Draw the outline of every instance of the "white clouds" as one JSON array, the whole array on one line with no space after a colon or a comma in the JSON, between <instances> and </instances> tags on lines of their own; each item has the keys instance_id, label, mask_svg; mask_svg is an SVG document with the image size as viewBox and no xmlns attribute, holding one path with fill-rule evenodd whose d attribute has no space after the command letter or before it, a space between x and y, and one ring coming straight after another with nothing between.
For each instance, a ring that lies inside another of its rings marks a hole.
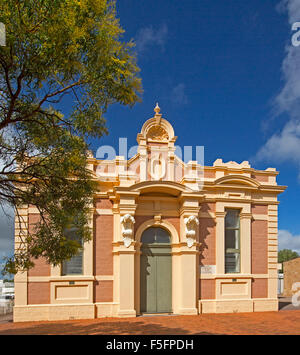
<instances>
[{"instance_id":1,"label":"white clouds","mask_svg":"<svg viewBox=\"0 0 300 355\"><path fill-rule=\"evenodd\" d=\"M284 162L291 162L295 164L299 170L299 182L300 180L300 47L293 47L290 40L285 50L286 54L281 67L283 82L283 87L277 96L274 101L274 114L277 115L284 113L288 114L289 120L282 129L280 133L273 134L259 150L255 158L258 161L266 161L275 163ZM295 22L300 20L300 0L283 0L278 4L277 8L288 13L288 20L291 26Z\"/></svg>"},{"instance_id":2,"label":"white clouds","mask_svg":"<svg viewBox=\"0 0 300 355\"><path fill-rule=\"evenodd\" d=\"M300 255L300 235L292 235L289 231L285 230L279 230L278 233L278 241L279 245L278 246L278 250L286 249L290 249L299 253Z\"/></svg>"},{"instance_id":3,"label":"white clouds","mask_svg":"<svg viewBox=\"0 0 300 355\"><path fill-rule=\"evenodd\" d=\"M137 50L139 53L143 52L148 48L154 46L159 46L163 52L164 50L165 43L167 39L168 29L166 24L162 24L161 26L157 28L153 28L153 26L146 27L139 30L136 37L136 46Z\"/></svg>"},{"instance_id":4,"label":"white clouds","mask_svg":"<svg viewBox=\"0 0 300 355\"><path fill-rule=\"evenodd\" d=\"M275 163L290 162L296 164L300 172L300 121L293 120L291 119L285 126L281 132L270 137L263 147L257 152L255 160L258 161L266 161ZM299 175L299 182L300 180L300 173Z\"/></svg>"},{"instance_id":5,"label":"white clouds","mask_svg":"<svg viewBox=\"0 0 300 355\"><path fill-rule=\"evenodd\" d=\"M283 0L278 3L277 8L280 12L284 12L287 11L288 13L289 23L291 24L297 21L299 21L300 17L300 1L298 0Z\"/></svg>"},{"instance_id":6,"label":"white clouds","mask_svg":"<svg viewBox=\"0 0 300 355\"><path fill-rule=\"evenodd\" d=\"M282 66L282 70L284 82L284 86L279 94L276 98L274 103L275 105L275 113L278 114L285 112L289 113L293 119L299 119L300 95L300 82L299 78L300 72L300 48L289 45L286 49L286 56L283 62Z\"/></svg>"},{"instance_id":7,"label":"white clouds","mask_svg":"<svg viewBox=\"0 0 300 355\"><path fill-rule=\"evenodd\" d=\"M171 93L171 99L174 104L187 104L188 102L187 95L186 97L185 90L185 84L181 83L174 87Z\"/></svg>"}]
</instances>

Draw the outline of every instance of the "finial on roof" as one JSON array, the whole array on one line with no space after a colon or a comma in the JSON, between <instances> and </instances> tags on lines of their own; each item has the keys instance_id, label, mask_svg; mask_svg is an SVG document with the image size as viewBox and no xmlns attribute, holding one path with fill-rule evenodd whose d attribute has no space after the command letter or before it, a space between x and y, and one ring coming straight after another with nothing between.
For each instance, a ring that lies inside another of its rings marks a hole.
<instances>
[{"instance_id":1,"label":"finial on roof","mask_svg":"<svg viewBox=\"0 0 300 355\"><path fill-rule=\"evenodd\" d=\"M156 103L156 107L154 108L155 116L154 116L156 119L156 124L159 125L161 120L162 115L160 113L160 106L159 108L158 103Z\"/></svg>"}]
</instances>

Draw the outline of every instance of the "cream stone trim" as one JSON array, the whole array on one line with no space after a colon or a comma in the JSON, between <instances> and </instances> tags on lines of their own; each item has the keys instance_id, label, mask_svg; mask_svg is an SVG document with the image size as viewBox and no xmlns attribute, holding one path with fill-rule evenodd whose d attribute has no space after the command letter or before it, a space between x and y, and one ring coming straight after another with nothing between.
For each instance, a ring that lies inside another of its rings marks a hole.
<instances>
[{"instance_id":1,"label":"cream stone trim","mask_svg":"<svg viewBox=\"0 0 300 355\"><path fill-rule=\"evenodd\" d=\"M18 208L18 213L21 219L20 223L17 216L15 216L15 243L14 248L15 252L20 248L26 248L24 244L24 238L26 238L28 234L28 205L23 205ZM28 300L27 296L27 292L28 272L24 271L25 272L19 272L14 276L15 298L14 302L15 306L20 306L27 305Z\"/></svg>"},{"instance_id":2,"label":"cream stone trim","mask_svg":"<svg viewBox=\"0 0 300 355\"><path fill-rule=\"evenodd\" d=\"M263 220L268 221L268 215L258 214L252 214L252 219L255 220Z\"/></svg>"},{"instance_id":3,"label":"cream stone trim","mask_svg":"<svg viewBox=\"0 0 300 355\"><path fill-rule=\"evenodd\" d=\"M216 279L216 299L238 299L236 300L245 299L251 299L251 285L252 279L250 278L240 278L232 279L225 278L221 279Z\"/></svg>"},{"instance_id":4,"label":"cream stone trim","mask_svg":"<svg viewBox=\"0 0 300 355\"><path fill-rule=\"evenodd\" d=\"M199 300L199 313L226 313L249 312L278 311L278 298L258 298L256 299L251 299L239 300L235 299L221 300Z\"/></svg>"},{"instance_id":5,"label":"cream stone trim","mask_svg":"<svg viewBox=\"0 0 300 355\"><path fill-rule=\"evenodd\" d=\"M115 275L97 275L96 277L95 275L95 280L100 281L113 281L115 279L114 276Z\"/></svg>"},{"instance_id":6,"label":"cream stone trim","mask_svg":"<svg viewBox=\"0 0 300 355\"><path fill-rule=\"evenodd\" d=\"M82 280L66 281L61 279L56 281L51 280L50 285L50 304L72 304L83 303L81 304L89 303L93 303L93 279L89 281L88 280L80 281Z\"/></svg>"},{"instance_id":7,"label":"cream stone trim","mask_svg":"<svg viewBox=\"0 0 300 355\"><path fill-rule=\"evenodd\" d=\"M95 304L89 304L75 303L73 304L62 304L64 305L56 304L40 304L36 305L16 306L15 305L13 315L14 319L14 322L35 321L47 321L77 319L95 319Z\"/></svg>"},{"instance_id":8,"label":"cream stone trim","mask_svg":"<svg viewBox=\"0 0 300 355\"><path fill-rule=\"evenodd\" d=\"M278 206L270 205L268 207L268 275L269 273L268 282L268 298L277 298L277 285L278 273L277 268L278 246L278 231L277 227L278 221L277 223L278 215Z\"/></svg>"},{"instance_id":9,"label":"cream stone trim","mask_svg":"<svg viewBox=\"0 0 300 355\"><path fill-rule=\"evenodd\" d=\"M237 275L244 274L251 274L251 203L247 201L247 203L239 202L231 202L216 201L216 213L215 211L216 218L216 261L217 259L216 268L217 274L224 274L225 272L225 213L225 208L233 208L241 210L240 219L240 261L241 272Z\"/></svg>"},{"instance_id":10,"label":"cream stone trim","mask_svg":"<svg viewBox=\"0 0 300 355\"><path fill-rule=\"evenodd\" d=\"M135 234L135 238L136 242L140 243L142 234L146 229L154 226L158 226L164 228L169 232L171 236L172 244L180 243L179 242L179 236L176 229L173 224L163 219L158 223L155 219L151 219L149 220L144 222L140 225Z\"/></svg>"},{"instance_id":11,"label":"cream stone trim","mask_svg":"<svg viewBox=\"0 0 300 355\"><path fill-rule=\"evenodd\" d=\"M201 279L237 279L237 280L241 279L245 279L247 278L252 279L256 279L260 278L263 279L267 279L269 276L269 274L201 274L200 272L199 277Z\"/></svg>"},{"instance_id":12,"label":"cream stone trim","mask_svg":"<svg viewBox=\"0 0 300 355\"><path fill-rule=\"evenodd\" d=\"M113 213L112 209L96 209L96 213L99 215L113 215Z\"/></svg>"},{"instance_id":13,"label":"cream stone trim","mask_svg":"<svg viewBox=\"0 0 300 355\"><path fill-rule=\"evenodd\" d=\"M92 281L96 278L94 276L76 275L64 275L62 276L55 277L51 276L49 277L49 281L58 282L63 281L61 282L78 281Z\"/></svg>"},{"instance_id":14,"label":"cream stone trim","mask_svg":"<svg viewBox=\"0 0 300 355\"><path fill-rule=\"evenodd\" d=\"M74 275L66 275L57 277L53 276L29 276L27 279L28 282L39 282L60 281L91 281L95 280L99 281L110 280L114 280L114 276L112 275L98 275L94 276Z\"/></svg>"}]
</instances>

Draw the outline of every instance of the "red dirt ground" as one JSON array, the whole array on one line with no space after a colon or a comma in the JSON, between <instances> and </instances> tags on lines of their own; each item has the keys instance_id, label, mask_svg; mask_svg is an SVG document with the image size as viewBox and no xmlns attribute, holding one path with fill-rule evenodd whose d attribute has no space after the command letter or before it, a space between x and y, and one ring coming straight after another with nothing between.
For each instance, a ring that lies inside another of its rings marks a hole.
<instances>
[{"instance_id":1,"label":"red dirt ground","mask_svg":"<svg viewBox=\"0 0 300 355\"><path fill-rule=\"evenodd\" d=\"M292 310L294 311L274 312L246 313L222 314L204 314L196 316L148 316L133 318L103 318L91 320L75 320L65 321L31 322L14 323L10 322L0 324L0 335L11 334L70 334L74 335L95 334L106 334L110 335L129 334L139 334L162 335L166 334L177 335L216 334L242 334L247 335L262 334L269 335L300 334L300 310Z\"/></svg>"}]
</instances>

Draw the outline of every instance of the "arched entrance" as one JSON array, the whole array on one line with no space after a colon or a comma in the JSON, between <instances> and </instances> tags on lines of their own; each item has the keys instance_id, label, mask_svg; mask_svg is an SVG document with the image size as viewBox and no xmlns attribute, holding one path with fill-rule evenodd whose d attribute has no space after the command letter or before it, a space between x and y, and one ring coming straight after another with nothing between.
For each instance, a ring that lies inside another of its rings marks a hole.
<instances>
[{"instance_id":1,"label":"arched entrance","mask_svg":"<svg viewBox=\"0 0 300 355\"><path fill-rule=\"evenodd\" d=\"M160 227L150 227L144 231L141 237L141 242L140 277L140 309L141 313L168 313L172 312L172 267L171 244L171 236L166 230Z\"/></svg>"}]
</instances>

